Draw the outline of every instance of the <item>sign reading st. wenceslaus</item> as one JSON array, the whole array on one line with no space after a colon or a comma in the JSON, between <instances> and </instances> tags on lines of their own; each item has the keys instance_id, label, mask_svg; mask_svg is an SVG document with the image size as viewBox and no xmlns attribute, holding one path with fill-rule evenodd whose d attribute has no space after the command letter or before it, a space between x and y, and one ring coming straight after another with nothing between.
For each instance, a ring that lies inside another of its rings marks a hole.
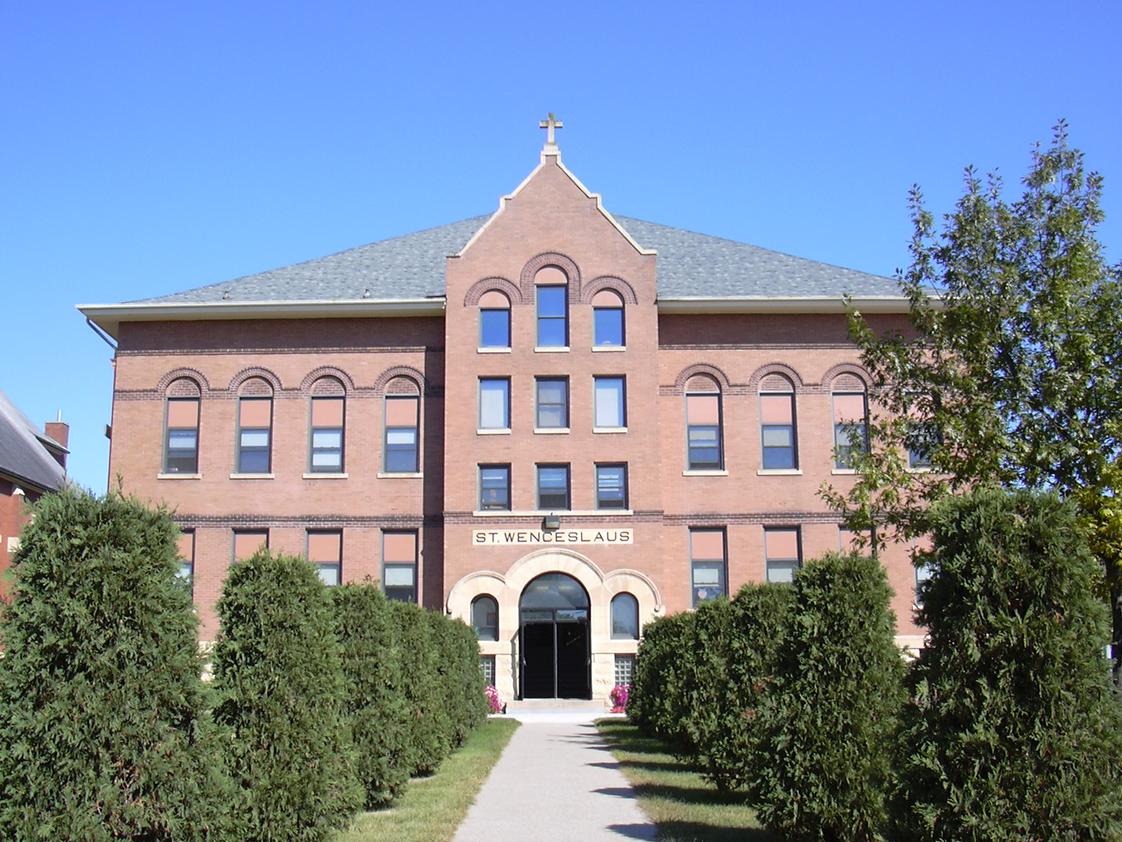
<instances>
[{"instance_id":1,"label":"sign reading st. wenceslaus","mask_svg":"<svg viewBox=\"0 0 1122 842\"><path fill-rule=\"evenodd\" d=\"M522 544L522 545L565 544L623 545L633 543L633 529L601 529L591 528L586 529L532 530L473 530L473 546Z\"/></svg>"}]
</instances>

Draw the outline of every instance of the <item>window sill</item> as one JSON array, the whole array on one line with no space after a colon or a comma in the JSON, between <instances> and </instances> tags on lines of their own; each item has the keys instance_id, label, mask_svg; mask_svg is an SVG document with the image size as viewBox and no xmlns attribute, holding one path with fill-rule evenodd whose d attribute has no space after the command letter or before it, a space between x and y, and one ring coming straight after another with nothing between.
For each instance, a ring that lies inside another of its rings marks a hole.
<instances>
[{"instance_id":1,"label":"window sill","mask_svg":"<svg viewBox=\"0 0 1122 842\"><path fill-rule=\"evenodd\" d=\"M349 473L315 472L303 473L303 479L307 479L311 480L318 479L348 479Z\"/></svg>"},{"instance_id":2,"label":"window sill","mask_svg":"<svg viewBox=\"0 0 1122 842\"><path fill-rule=\"evenodd\" d=\"M596 510L476 510L472 513L474 517L490 518L531 517L543 517L550 515L561 517L582 517L612 515L630 516L635 513L630 509L598 509Z\"/></svg>"},{"instance_id":3,"label":"window sill","mask_svg":"<svg viewBox=\"0 0 1122 842\"><path fill-rule=\"evenodd\" d=\"M394 473L378 472L376 476L380 479L383 478L423 478L423 472L408 472Z\"/></svg>"},{"instance_id":4,"label":"window sill","mask_svg":"<svg viewBox=\"0 0 1122 842\"><path fill-rule=\"evenodd\" d=\"M592 431L595 434L624 434L628 432L628 427L594 427Z\"/></svg>"},{"instance_id":5,"label":"window sill","mask_svg":"<svg viewBox=\"0 0 1122 842\"><path fill-rule=\"evenodd\" d=\"M627 350L626 346L593 346L591 350L594 352L623 352Z\"/></svg>"},{"instance_id":6,"label":"window sill","mask_svg":"<svg viewBox=\"0 0 1122 842\"><path fill-rule=\"evenodd\" d=\"M229 479L242 480L275 479L275 475L272 473L232 473L229 475Z\"/></svg>"},{"instance_id":7,"label":"window sill","mask_svg":"<svg viewBox=\"0 0 1122 842\"><path fill-rule=\"evenodd\" d=\"M510 435L512 431L510 428L497 429L483 428L477 428L476 435Z\"/></svg>"},{"instance_id":8,"label":"window sill","mask_svg":"<svg viewBox=\"0 0 1122 842\"><path fill-rule=\"evenodd\" d=\"M570 434L570 427L558 428L541 428L535 427L533 431L536 434L556 435L557 434Z\"/></svg>"},{"instance_id":9,"label":"window sill","mask_svg":"<svg viewBox=\"0 0 1122 842\"><path fill-rule=\"evenodd\" d=\"M539 346L534 349L534 353L566 353L570 351L570 346Z\"/></svg>"},{"instance_id":10,"label":"window sill","mask_svg":"<svg viewBox=\"0 0 1122 842\"><path fill-rule=\"evenodd\" d=\"M198 480L202 479L202 473L157 473L157 480Z\"/></svg>"},{"instance_id":11,"label":"window sill","mask_svg":"<svg viewBox=\"0 0 1122 842\"><path fill-rule=\"evenodd\" d=\"M716 470L698 469L690 470L688 469L682 472L682 476L727 476L729 475L727 470Z\"/></svg>"},{"instance_id":12,"label":"window sill","mask_svg":"<svg viewBox=\"0 0 1122 842\"><path fill-rule=\"evenodd\" d=\"M512 353L512 349L509 347L477 347L477 353L484 354L508 354Z\"/></svg>"},{"instance_id":13,"label":"window sill","mask_svg":"<svg viewBox=\"0 0 1122 842\"><path fill-rule=\"evenodd\" d=\"M859 472L854 469L835 468L831 470L831 475L855 475Z\"/></svg>"},{"instance_id":14,"label":"window sill","mask_svg":"<svg viewBox=\"0 0 1122 842\"><path fill-rule=\"evenodd\" d=\"M759 469L755 472L759 476L799 476L803 475L803 471L800 469Z\"/></svg>"}]
</instances>

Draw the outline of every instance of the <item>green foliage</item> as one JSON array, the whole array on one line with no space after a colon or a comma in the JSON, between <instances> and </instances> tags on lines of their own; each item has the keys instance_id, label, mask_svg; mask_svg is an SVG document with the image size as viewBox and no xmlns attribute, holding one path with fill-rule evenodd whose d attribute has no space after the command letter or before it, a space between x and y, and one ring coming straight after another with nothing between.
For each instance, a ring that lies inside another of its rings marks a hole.
<instances>
[{"instance_id":1,"label":"green foliage","mask_svg":"<svg viewBox=\"0 0 1122 842\"><path fill-rule=\"evenodd\" d=\"M695 762L703 775L720 789L727 790L744 786L754 771L770 760L760 752L760 721L758 710L772 685L778 649L783 630L790 618L794 592L790 586L779 584L744 585L732 602L721 600L705 604L697 612L693 647L685 654L694 672L689 715L684 725L696 753Z\"/></svg>"},{"instance_id":2,"label":"green foliage","mask_svg":"<svg viewBox=\"0 0 1122 842\"><path fill-rule=\"evenodd\" d=\"M354 743L358 777L365 790L366 809L375 809L387 805L400 794L410 776L408 747L407 708L404 695L401 656L392 628L391 609L379 588L370 582L362 584L349 584L331 589L346 689L345 709Z\"/></svg>"},{"instance_id":3,"label":"green foliage","mask_svg":"<svg viewBox=\"0 0 1122 842\"><path fill-rule=\"evenodd\" d=\"M774 688L767 692L760 712L762 735L756 751L767 762L757 768L749 787L750 798L766 827L794 840L873 840L885 819L885 789L889 780L892 737L903 700L901 652L894 645L895 620L889 609L890 592L882 566L873 558L831 554L811 562L794 577L794 611L778 648Z\"/></svg>"},{"instance_id":4,"label":"green foliage","mask_svg":"<svg viewBox=\"0 0 1122 842\"><path fill-rule=\"evenodd\" d=\"M455 620L437 612L427 611L426 615L436 655L437 688L441 696L441 706L445 715L436 721L447 730L440 736L452 749L460 746L471 732L486 717L487 707L482 672L479 665L479 649L475 632L459 620Z\"/></svg>"},{"instance_id":5,"label":"green foliage","mask_svg":"<svg viewBox=\"0 0 1122 842\"><path fill-rule=\"evenodd\" d=\"M438 656L434 634L425 610L416 604L391 601L392 616L403 665L403 693L407 708L406 718L409 767L411 775L431 775L451 750L451 719L438 673L440 660Z\"/></svg>"},{"instance_id":6,"label":"green foliage","mask_svg":"<svg viewBox=\"0 0 1122 842\"><path fill-rule=\"evenodd\" d=\"M689 679L685 654L690 652L689 646L695 614L683 612L671 616L659 618L644 627L635 665L634 682L628 706L628 715L644 732L667 742L683 753L693 753L685 727L690 711L687 693Z\"/></svg>"},{"instance_id":7,"label":"green foliage","mask_svg":"<svg viewBox=\"0 0 1122 842\"><path fill-rule=\"evenodd\" d=\"M217 732L205 713L205 696L190 598L176 579L175 527L165 511L151 511L138 502L113 495L99 499L72 489L39 500L14 559L15 592L0 624L4 654L0 661L0 837L12 840L196 840L222 837L229 784L222 776Z\"/></svg>"},{"instance_id":8,"label":"green foliage","mask_svg":"<svg viewBox=\"0 0 1122 842\"><path fill-rule=\"evenodd\" d=\"M982 489L962 499L947 500L932 511L934 550L926 557L932 576L923 588L919 620L929 628L929 643L908 675L915 702L906 709L900 744L899 779L894 798L899 838L923 840L1118 839L1122 834L1122 709L1109 689L1107 665L1101 653L1107 638L1106 609L1093 593L1098 571L1080 536L1073 508L1052 495Z\"/></svg>"},{"instance_id":9,"label":"green foliage","mask_svg":"<svg viewBox=\"0 0 1122 842\"><path fill-rule=\"evenodd\" d=\"M217 609L222 627L213 651L215 718L233 731L226 760L241 794L234 804L239 838L261 840L323 840L335 829L345 826L364 800L356 774L352 743L343 708L346 691L330 596L313 566L304 559L262 552L231 567Z\"/></svg>"}]
</instances>

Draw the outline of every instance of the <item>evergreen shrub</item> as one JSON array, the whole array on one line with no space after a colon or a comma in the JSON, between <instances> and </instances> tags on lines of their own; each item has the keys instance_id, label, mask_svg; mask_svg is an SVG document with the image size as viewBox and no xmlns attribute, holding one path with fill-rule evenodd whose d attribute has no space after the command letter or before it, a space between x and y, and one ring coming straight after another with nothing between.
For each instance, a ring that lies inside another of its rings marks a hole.
<instances>
[{"instance_id":1,"label":"evergreen shrub","mask_svg":"<svg viewBox=\"0 0 1122 842\"><path fill-rule=\"evenodd\" d=\"M461 621L434 611L425 611L436 651L438 684L445 716L437 720L446 730L441 739L452 749L460 747L471 731L486 717L487 704L482 673L479 664L479 648L475 632Z\"/></svg>"},{"instance_id":2,"label":"evergreen shrub","mask_svg":"<svg viewBox=\"0 0 1122 842\"><path fill-rule=\"evenodd\" d=\"M794 608L777 652L775 681L761 708L761 735L756 755L768 761L757 768L749 784L749 798L766 827L792 840L874 840L885 823L885 793L889 782L893 737L903 700L903 660L894 643L895 621L889 607L890 591L883 568L876 558L831 554L811 562L794 577Z\"/></svg>"},{"instance_id":3,"label":"evergreen shrub","mask_svg":"<svg viewBox=\"0 0 1122 842\"><path fill-rule=\"evenodd\" d=\"M348 720L355 750L358 777L365 791L365 808L372 809L386 806L398 796L408 781L411 771L409 766L407 708L404 693L401 657L392 627L391 610L381 590L368 581L362 584L347 584L331 589L346 692L344 710Z\"/></svg>"},{"instance_id":4,"label":"evergreen shrub","mask_svg":"<svg viewBox=\"0 0 1122 842\"><path fill-rule=\"evenodd\" d=\"M215 719L232 730L226 759L240 794L231 807L237 822L237 838L260 840L321 840L347 824L365 799L356 772L351 739L343 709L346 691L331 597L312 564L298 557L275 555L263 549L251 558L231 565L217 609L221 627L213 652Z\"/></svg>"},{"instance_id":5,"label":"evergreen shrub","mask_svg":"<svg viewBox=\"0 0 1122 842\"><path fill-rule=\"evenodd\" d=\"M176 528L167 514L114 494L99 499L73 489L42 497L13 557L14 593L0 623L0 838L8 840L197 840L222 837L229 786L222 774L217 732L207 713L191 598L176 576Z\"/></svg>"},{"instance_id":6,"label":"evergreen shrub","mask_svg":"<svg viewBox=\"0 0 1122 842\"><path fill-rule=\"evenodd\" d=\"M636 660L633 686L628 708L629 718L639 726L643 732L668 742L674 749L683 753L692 753L683 721L690 715L687 696L689 676L687 659L691 653L694 613L682 612L669 616L659 618L645 626Z\"/></svg>"},{"instance_id":7,"label":"evergreen shrub","mask_svg":"<svg viewBox=\"0 0 1122 842\"><path fill-rule=\"evenodd\" d=\"M1109 664L1103 653L1108 637L1107 608L1096 594L1102 575L1079 532L1074 511L1053 495L981 489L960 498L951 498L932 510L933 550L925 556L931 575L922 589L919 621L927 627L930 641L909 672L913 703L905 709L893 811L897 837L921 840L1122 839L1122 712L1109 684Z\"/></svg>"},{"instance_id":8,"label":"evergreen shrub","mask_svg":"<svg viewBox=\"0 0 1122 842\"><path fill-rule=\"evenodd\" d=\"M416 604L391 601L393 623L403 666L403 694L406 704L407 742L410 776L432 774L450 751L451 722L439 676L439 659L431 623L425 610Z\"/></svg>"}]
</instances>

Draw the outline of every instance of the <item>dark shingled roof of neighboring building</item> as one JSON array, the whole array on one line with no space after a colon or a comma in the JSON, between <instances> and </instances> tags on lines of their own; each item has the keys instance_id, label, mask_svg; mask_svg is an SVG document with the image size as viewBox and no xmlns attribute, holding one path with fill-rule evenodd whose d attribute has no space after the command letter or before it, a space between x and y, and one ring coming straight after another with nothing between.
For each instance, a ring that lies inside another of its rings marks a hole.
<instances>
[{"instance_id":1,"label":"dark shingled roof of neighboring building","mask_svg":"<svg viewBox=\"0 0 1122 842\"><path fill-rule=\"evenodd\" d=\"M141 304L239 302L421 299L444 296L445 257L458 253L490 216L482 215L434 228L384 240L301 263L177 293L133 302ZM656 250L658 297L724 298L749 297L804 298L839 298L847 293L856 297L903 297L893 279L793 256L739 242L630 218L614 217L643 248Z\"/></svg>"},{"instance_id":2,"label":"dark shingled roof of neighboring building","mask_svg":"<svg viewBox=\"0 0 1122 842\"><path fill-rule=\"evenodd\" d=\"M47 449L47 441L64 453L66 449L47 437L0 391L0 473L19 481L25 481L39 490L57 490L65 483L65 471Z\"/></svg>"}]
</instances>

